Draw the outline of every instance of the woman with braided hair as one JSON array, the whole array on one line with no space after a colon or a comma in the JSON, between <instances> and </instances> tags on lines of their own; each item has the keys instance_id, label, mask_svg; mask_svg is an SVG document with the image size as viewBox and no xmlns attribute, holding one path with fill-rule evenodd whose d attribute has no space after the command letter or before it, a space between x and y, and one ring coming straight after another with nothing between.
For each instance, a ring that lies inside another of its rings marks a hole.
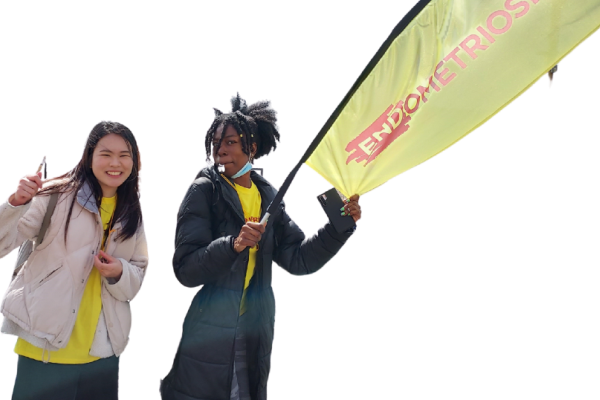
<instances>
[{"instance_id":1,"label":"woman with braided hair","mask_svg":"<svg viewBox=\"0 0 600 400\"><path fill-rule=\"evenodd\" d=\"M305 235L286 213L282 203L264 227L259 222L277 192L262 176L252 171L252 162L275 149L280 136L276 126L276 114L266 100L248 105L238 96L232 98L232 112L225 114L215 109L215 118L206 135L207 161L212 157L213 165L202 170L190 187L180 207L176 232L176 246L173 262L174 271L178 280L187 287L203 286L194 298L184 321L182 337L171 371L161 383L162 400L188 400L197 399L226 400L266 400L267 385L274 328L275 303L271 283L271 267L273 261L292 274L301 275L315 272L333 257L355 230L339 233L328 223L311 238L305 239ZM357 196L353 196L342 211L357 221L362 216Z\"/></svg>"}]
</instances>

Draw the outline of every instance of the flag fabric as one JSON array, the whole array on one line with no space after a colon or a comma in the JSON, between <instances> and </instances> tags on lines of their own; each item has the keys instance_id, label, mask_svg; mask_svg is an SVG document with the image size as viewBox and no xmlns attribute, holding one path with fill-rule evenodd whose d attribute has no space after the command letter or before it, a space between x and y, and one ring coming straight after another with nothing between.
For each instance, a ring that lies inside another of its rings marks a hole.
<instances>
[{"instance_id":1,"label":"flag fabric","mask_svg":"<svg viewBox=\"0 0 600 400\"><path fill-rule=\"evenodd\" d=\"M381 47L315 139L302 160L347 196L366 193L395 176L423 162L447 148L485 122L529 87L600 26L600 0L429 0L419 2L401 21Z\"/></svg>"}]
</instances>

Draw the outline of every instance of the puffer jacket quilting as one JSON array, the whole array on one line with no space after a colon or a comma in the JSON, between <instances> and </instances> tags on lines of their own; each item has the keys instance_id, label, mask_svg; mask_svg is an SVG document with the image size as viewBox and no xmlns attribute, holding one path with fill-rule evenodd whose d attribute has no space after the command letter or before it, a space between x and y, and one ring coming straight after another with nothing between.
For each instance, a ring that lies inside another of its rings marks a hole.
<instances>
[{"instance_id":1,"label":"puffer jacket quilting","mask_svg":"<svg viewBox=\"0 0 600 400\"><path fill-rule=\"evenodd\" d=\"M229 400L233 367L233 350L235 334L239 320L239 310L248 260L248 248L237 255L230 243L244 224L243 211L236 191L210 167L202 171L189 189L179 209L173 264L175 275L181 283L188 287L203 286L194 298L184 321L182 338L171 370L161 384L161 392L164 400L187 400L196 399ZM271 267L273 260L292 274L302 275L315 272L333 257L351 235L351 233L338 234L328 223L315 235L308 239L289 217L282 204L278 212L271 216L259 245L254 275L248 288L247 299L246 326L248 369L252 399L263 400L267 397L266 390L274 330L275 303L271 282ZM261 195L262 215L275 196L276 190L258 174L252 172L251 176Z\"/></svg>"},{"instance_id":2,"label":"puffer jacket quilting","mask_svg":"<svg viewBox=\"0 0 600 400\"><path fill-rule=\"evenodd\" d=\"M23 267L10 283L1 307L5 319L2 328L3 332L17 335L39 347L54 350L65 347L70 337L88 276L93 266L93 257L98 252L103 232L100 218L95 202L89 201L89 187L85 186L78 193L73 210L66 243L64 236L65 225L68 211L75 194L67 193L60 195L43 243L35 248ZM147 246L143 226L130 238L124 241L116 240L122 223L117 222L106 248L107 253L119 259L123 265L123 273L118 283L102 277L102 312L98 327L105 339L107 334L111 344L103 344L98 329L92 348L99 356L120 355L127 344L131 323L130 301L138 292L144 277L148 261ZM34 239L39 230L50 197L41 195L34 197L32 201L24 206L14 207L7 203L0 205L0 258L17 247L26 239Z\"/></svg>"}]
</instances>

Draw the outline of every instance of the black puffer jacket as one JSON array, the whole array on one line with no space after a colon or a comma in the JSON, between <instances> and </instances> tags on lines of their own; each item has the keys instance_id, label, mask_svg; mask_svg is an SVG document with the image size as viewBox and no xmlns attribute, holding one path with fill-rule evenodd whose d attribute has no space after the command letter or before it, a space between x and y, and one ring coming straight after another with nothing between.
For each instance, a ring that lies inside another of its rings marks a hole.
<instances>
[{"instance_id":1,"label":"black puffer jacket","mask_svg":"<svg viewBox=\"0 0 600 400\"><path fill-rule=\"evenodd\" d=\"M232 249L231 240L238 235L245 222L242 208L236 191L213 169L204 169L188 190L179 210L176 237L176 247L173 263L176 276L183 285L190 287L204 285L194 298L184 321L182 338L171 370L161 384L162 400L229 400L232 381L234 342L249 253L248 249L238 254ZM275 302L271 285L272 260L292 274L301 275L312 273L318 270L337 253L351 233L338 234L328 223L307 241L302 231L289 217L281 204L278 212L271 216L259 245L254 275L248 288L247 298L246 327L248 370L252 400L264 400L268 397L266 388L270 367L270 358L274 329ZM277 191L259 175L252 172L251 178L260 192L263 215Z\"/></svg>"}]
</instances>

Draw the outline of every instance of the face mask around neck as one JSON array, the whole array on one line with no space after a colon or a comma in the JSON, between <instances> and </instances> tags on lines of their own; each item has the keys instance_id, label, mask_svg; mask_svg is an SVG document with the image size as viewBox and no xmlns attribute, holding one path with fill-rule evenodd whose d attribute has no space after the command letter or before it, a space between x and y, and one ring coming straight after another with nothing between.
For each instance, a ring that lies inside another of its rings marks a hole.
<instances>
[{"instance_id":1,"label":"face mask around neck","mask_svg":"<svg viewBox=\"0 0 600 400\"><path fill-rule=\"evenodd\" d=\"M235 174L230 177L233 179L239 178L248 172L252 169L252 165L249 160L242 169Z\"/></svg>"}]
</instances>

